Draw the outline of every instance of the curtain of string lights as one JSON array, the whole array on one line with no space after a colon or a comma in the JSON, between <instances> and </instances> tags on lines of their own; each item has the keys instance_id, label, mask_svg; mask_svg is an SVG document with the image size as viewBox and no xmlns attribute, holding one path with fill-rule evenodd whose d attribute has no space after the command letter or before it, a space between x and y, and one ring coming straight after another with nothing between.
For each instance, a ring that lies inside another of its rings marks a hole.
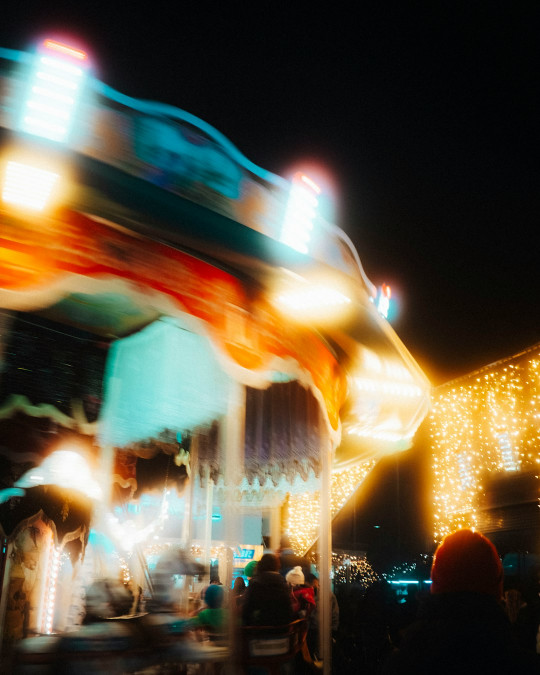
<instances>
[{"instance_id":1,"label":"curtain of string lights","mask_svg":"<svg viewBox=\"0 0 540 675\"><path fill-rule=\"evenodd\" d=\"M432 455L434 538L437 543L448 533L460 527L475 527L478 523L477 502L484 489L484 483L488 478L510 473L537 472L540 468L540 343L519 354L491 365L439 387L434 393L432 411L429 419Z\"/></svg>"}]
</instances>

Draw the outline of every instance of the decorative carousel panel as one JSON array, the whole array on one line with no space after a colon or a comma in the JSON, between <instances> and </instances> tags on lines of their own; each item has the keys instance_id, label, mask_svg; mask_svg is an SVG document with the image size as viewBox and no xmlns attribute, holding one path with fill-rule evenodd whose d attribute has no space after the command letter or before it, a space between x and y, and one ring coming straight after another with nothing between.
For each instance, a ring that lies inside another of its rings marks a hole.
<instances>
[{"instance_id":1,"label":"decorative carousel panel","mask_svg":"<svg viewBox=\"0 0 540 675\"><path fill-rule=\"evenodd\" d=\"M100 419L100 436L102 443L122 447L141 440L157 437L166 429L174 429L185 433L195 428L207 426L226 412L229 379L219 366L208 340L189 331L177 321L165 318L152 324L135 335L113 343L106 371L105 387L106 391L105 402Z\"/></svg>"},{"instance_id":2,"label":"decorative carousel panel","mask_svg":"<svg viewBox=\"0 0 540 675\"><path fill-rule=\"evenodd\" d=\"M269 477L276 486L284 476L291 484L298 474L305 482L313 474L318 477L320 469L321 446L326 436L320 405L310 390L293 381L288 383L276 383L263 390L248 388L246 402L245 469L246 477L251 483L256 477L261 485L265 484Z\"/></svg>"},{"instance_id":3,"label":"decorative carousel panel","mask_svg":"<svg viewBox=\"0 0 540 675\"><path fill-rule=\"evenodd\" d=\"M199 332L209 336L221 362L235 379L257 386L267 386L274 372L285 370L296 377L300 374L324 403L329 425L335 432L339 427L339 414L346 392L345 380L332 353L311 329L285 322L261 296L249 297L238 279L218 268L160 243L128 234L79 214L64 212L60 218L43 218L30 221L2 216L3 237L0 241L0 306L19 310L38 309L60 321L75 322L79 328L104 337L112 337L110 329L141 325L159 314L189 317ZM130 298L135 302L128 306L139 314L121 324L110 322L110 318L127 306L122 298ZM94 298L97 294L102 298L97 306Z\"/></svg>"}]
</instances>

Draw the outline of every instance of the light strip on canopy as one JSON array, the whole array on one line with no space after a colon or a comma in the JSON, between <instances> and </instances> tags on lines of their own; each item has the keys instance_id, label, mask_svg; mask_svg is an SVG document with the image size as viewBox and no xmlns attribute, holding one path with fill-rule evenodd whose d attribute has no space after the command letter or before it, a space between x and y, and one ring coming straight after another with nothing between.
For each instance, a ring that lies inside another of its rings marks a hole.
<instances>
[{"instance_id":1,"label":"light strip on canopy","mask_svg":"<svg viewBox=\"0 0 540 675\"><path fill-rule=\"evenodd\" d=\"M27 164L14 161L8 161L5 172L2 194L3 201L8 204L36 211L42 211L49 201L60 176L58 173Z\"/></svg>"},{"instance_id":2,"label":"light strip on canopy","mask_svg":"<svg viewBox=\"0 0 540 675\"><path fill-rule=\"evenodd\" d=\"M40 49L41 53L36 56L36 63L30 79L28 93L24 102L19 127L21 131L62 143L66 141L74 121L74 112L84 85L87 63L87 57L84 52L51 40L45 40Z\"/></svg>"}]
</instances>

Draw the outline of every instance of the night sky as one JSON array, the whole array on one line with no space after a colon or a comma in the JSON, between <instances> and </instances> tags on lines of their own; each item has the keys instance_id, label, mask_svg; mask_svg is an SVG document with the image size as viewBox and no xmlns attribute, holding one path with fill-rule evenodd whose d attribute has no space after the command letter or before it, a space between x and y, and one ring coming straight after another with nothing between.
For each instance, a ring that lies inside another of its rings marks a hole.
<instances>
[{"instance_id":1,"label":"night sky","mask_svg":"<svg viewBox=\"0 0 540 675\"><path fill-rule=\"evenodd\" d=\"M393 327L436 384L522 350L540 340L538 255L540 211L538 157L540 112L537 106L540 16L536 3L471 2L361 3L343 12L312 3L290 3L287 12L270 3L254 3L251 9L236 13L227 2L219 10L203 3L67 2L9 2L2 10L0 46L25 49L35 36L61 31L77 36L94 56L99 78L127 95L174 104L207 121L228 137L252 162L281 175L302 160L316 160L335 180L339 224L355 243L367 274L375 284L391 283L400 311Z\"/></svg>"}]
</instances>

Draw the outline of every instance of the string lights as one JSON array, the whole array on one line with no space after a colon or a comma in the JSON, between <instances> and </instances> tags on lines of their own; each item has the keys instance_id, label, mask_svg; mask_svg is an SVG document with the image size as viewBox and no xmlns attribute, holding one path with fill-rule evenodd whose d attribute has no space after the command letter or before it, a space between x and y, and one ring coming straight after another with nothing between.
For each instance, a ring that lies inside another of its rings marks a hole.
<instances>
[{"instance_id":1,"label":"string lights","mask_svg":"<svg viewBox=\"0 0 540 675\"><path fill-rule=\"evenodd\" d=\"M320 493L317 491L290 496L286 530L293 550L300 554L306 552L316 539L318 535L320 522ZM375 459L351 468L332 474L331 495L331 517L335 516L370 472L375 464Z\"/></svg>"},{"instance_id":2,"label":"string lights","mask_svg":"<svg viewBox=\"0 0 540 675\"><path fill-rule=\"evenodd\" d=\"M123 556L117 555L119 564L122 583L127 586L132 579L129 564Z\"/></svg>"},{"instance_id":3,"label":"string lights","mask_svg":"<svg viewBox=\"0 0 540 675\"><path fill-rule=\"evenodd\" d=\"M425 580L429 578L432 561L432 555L423 553L416 560L403 562L394 566L386 572L383 572L381 576L388 582L395 582L398 580L406 580L407 582Z\"/></svg>"},{"instance_id":4,"label":"string lights","mask_svg":"<svg viewBox=\"0 0 540 675\"><path fill-rule=\"evenodd\" d=\"M144 527L140 527L138 523L131 519L121 521L117 516L110 513L104 514L105 524L112 539L116 542L120 549L126 552L131 552L136 545L145 543L152 535L156 540L159 536L159 533L163 531L165 523L169 517L169 506L171 490L167 488L164 488L158 516L152 521Z\"/></svg>"},{"instance_id":5,"label":"string lights","mask_svg":"<svg viewBox=\"0 0 540 675\"><path fill-rule=\"evenodd\" d=\"M63 563L68 557L65 553L63 554L54 544L54 540L51 534L50 538L49 551L46 566L46 578L42 596L41 625L41 630L47 634L51 634L53 630L55 608L57 584L58 576Z\"/></svg>"},{"instance_id":6,"label":"string lights","mask_svg":"<svg viewBox=\"0 0 540 675\"><path fill-rule=\"evenodd\" d=\"M332 553L332 563L334 570L334 582L336 585L341 584L353 584L358 585L365 589L381 579L373 569L365 556L357 556L345 554Z\"/></svg>"},{"instance_id":7,"label":"string lights","mask_svg":"<svg viewBox=\"0 0 540 675\"><path fill-rule=\"evenodd\" d=\"M525 352L487 367L440 387L434 391L430 425L434 495L434 538L437 543L448 533L462 527L476 527L478 520L476 502L483 489L482 481L488 475L535 470L540 464L540 344Z\"/></svg>"}]
</instances>

